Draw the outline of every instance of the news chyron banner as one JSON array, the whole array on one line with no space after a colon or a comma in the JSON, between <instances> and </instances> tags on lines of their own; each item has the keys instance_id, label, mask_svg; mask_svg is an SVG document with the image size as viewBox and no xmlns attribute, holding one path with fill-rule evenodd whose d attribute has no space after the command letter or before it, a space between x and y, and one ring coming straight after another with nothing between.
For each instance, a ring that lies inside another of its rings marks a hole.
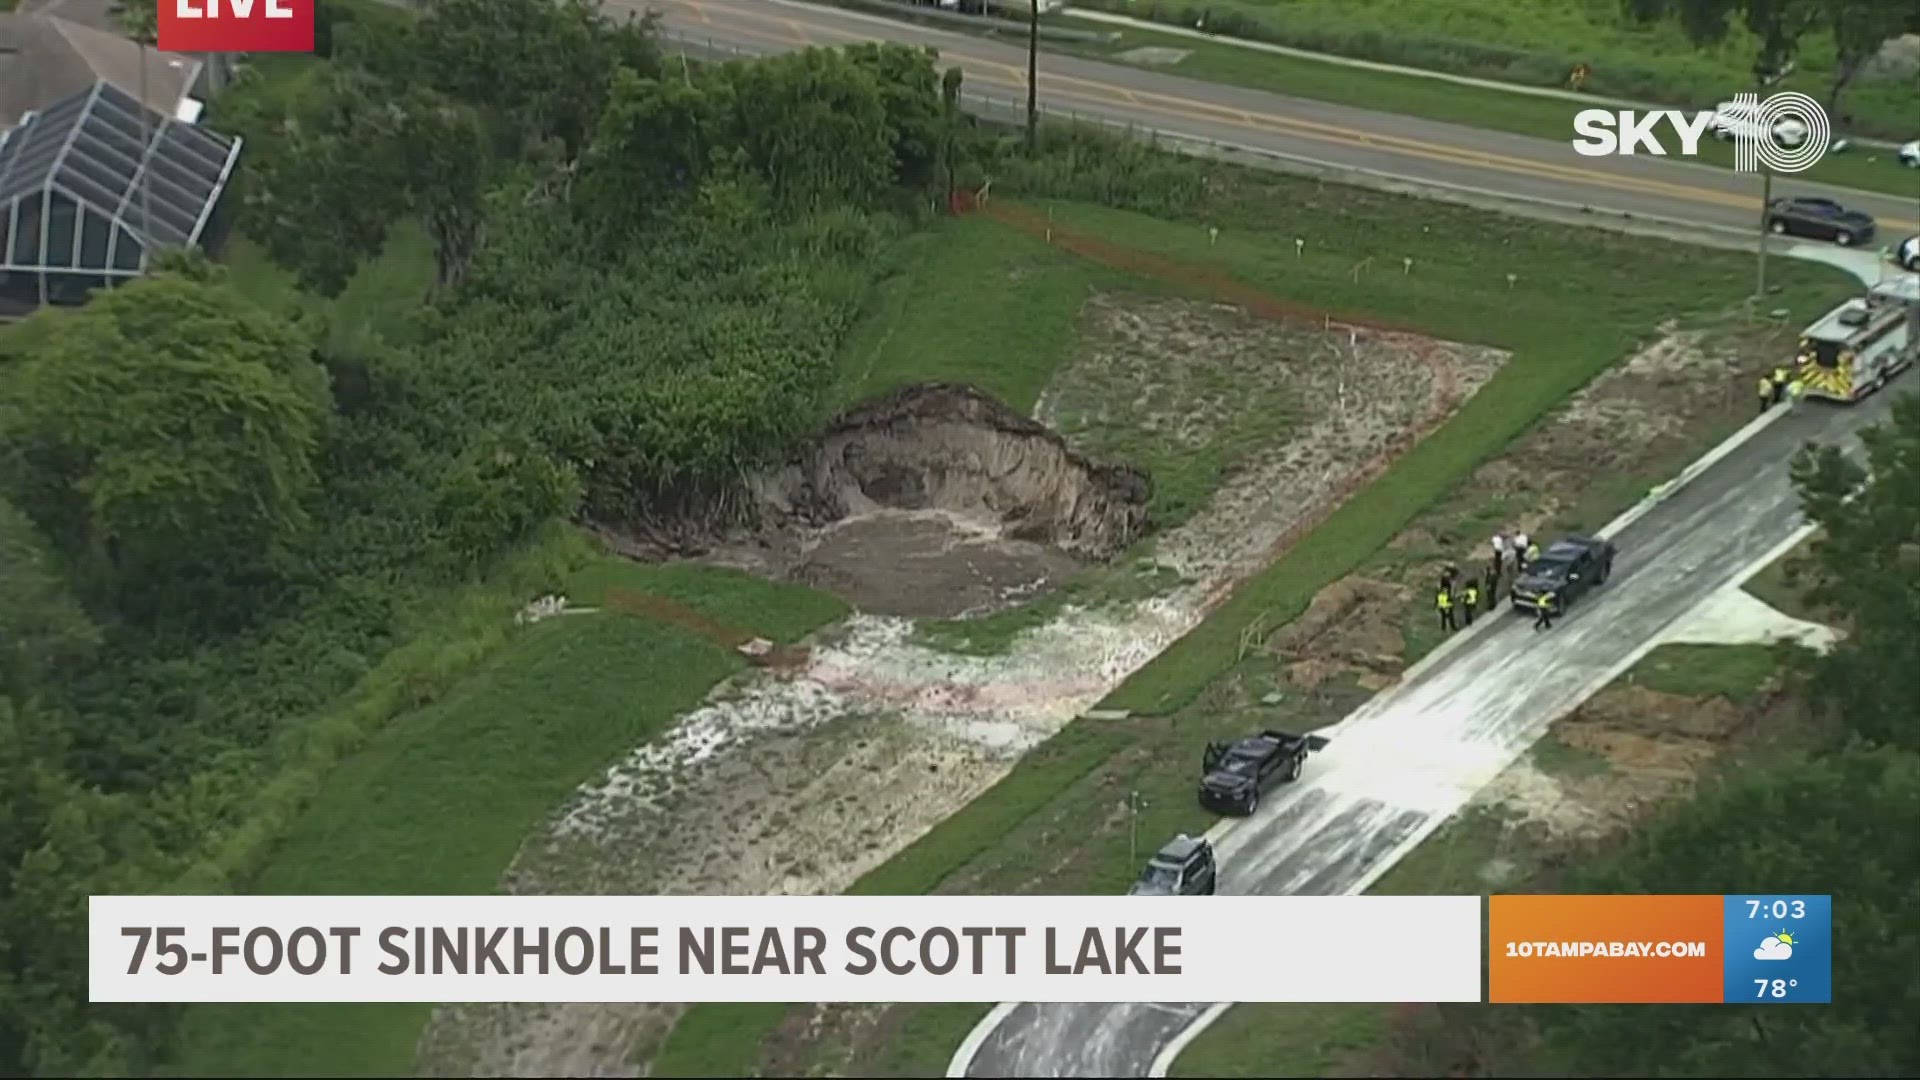
<instances>
[{"instance_id":1,"label":"news chyron banner","mask_svg":"<svg viewBox=\"0 0 1920 1080\"><path fill-rule=\"evenodd\" d=\"M1832 926L1830 895L1753 895L1630 895L1626 896L1500 895L1489 899L1489 1000L1498 1003L1707 1003L1774 1004L1831 1002Z\"/></svg>"},{"instance_id":2,"label":"news chyron banner","mask_svg":"<svg viewBox=\"0 0 1920 1080\"><path fill-rule=\"evenodd\" d=\"M1482 897L959 897L375 897L95 896L90 901L90 995L93 1002L1035 1002L1476 1002L1482 999Z\"/></svg>"}]
</instances>

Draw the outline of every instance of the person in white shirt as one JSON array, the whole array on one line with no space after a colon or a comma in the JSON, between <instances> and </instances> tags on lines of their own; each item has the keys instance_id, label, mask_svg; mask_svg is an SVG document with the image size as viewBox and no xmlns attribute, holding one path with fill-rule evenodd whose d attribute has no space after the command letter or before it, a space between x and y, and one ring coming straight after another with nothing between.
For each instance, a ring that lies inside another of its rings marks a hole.
<instances>
[{"instance_id":1,"label":"person in white shirt","mask_svg":"<svg viewBox=\"0 0 1920 1080\"><path fill-rule=\"evenodd\" d=\"M1508 539L1504 531L1494 533L1491 542L1492 555L1487 579L1489 594L1497 593L1498 585L1507 557Z\"/></svg>"},{"instance_id":2,"label":"person in white shirt","mask_svg":"<svg viewBox=\"0 0 1920 1080\"><path fill-rule=\"evenodd\" d=\"M1526 568L1526 556L1530 546L1530 538L1526 532L1520 531L1514 537L1511 543L1511 547L1517 573L1524 573Z\"/></svg>"}]
</instances>

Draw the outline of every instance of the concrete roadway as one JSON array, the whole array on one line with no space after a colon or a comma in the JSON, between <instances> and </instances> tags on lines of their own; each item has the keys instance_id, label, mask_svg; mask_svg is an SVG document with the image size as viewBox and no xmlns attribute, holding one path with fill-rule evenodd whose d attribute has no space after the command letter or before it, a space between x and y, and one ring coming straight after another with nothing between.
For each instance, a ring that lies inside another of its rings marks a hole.
<instances>
[{"instance_id":1,"label":"concrete roadway","mask_svg":"<svg viewBox=\"0 0 1920 1080\"><path fill-rule=\"evenodd\" d=\"M1771 423L1613 537L1621 550L1612 579L1548 632L1535 633L1528 618L1503 610L1400 685L1382 693L1334 728L1327 749L1309 761L1304 778L1217 840L1224 894L1333 895L1360 892L1526 751L1551 723L1636 662L1682 617L1716 590L1732 586L1804 523L1785 465L1809 440L1859 448L1856 433L1863 425L1885 418L1893 399L1914 384L1906 375L1886 391L1852 407L1807 400ZM978 1044L965 1075L985 1077L1142 1076L1209 1007L1203 1004L1017 1004Z\"/></svg>"},{"instance_id":2,"label":"concrete roadway","mask_svg":"<svg viewBox=\"0 0 1920 1080\"><path fill-rule=\"evenodd\" d=\"M1042 107L1288 157L1324 168L1348 169L1457 191L1586 207L1716 230L1754 233L1759 211L1761 181L1755 176L1672 158L1584 158L1571 149L1573 107L1568 110L1568 142L1556 142L1182 78L1166 73L1049 53L1041 56L1039 82ZM1025 106L1026 60L1024 48L960 33L786 0L604 0L611 12L659 11L670 37L757 53L880 39L936 47L945 62L963 68L970 92ZM1876 216L1884 242L1920 230L1920 178L1913 197L1904 198L1817 186L1786 178L1775 180L1775 195L1825 193Z\"/></svg>"}]
</instances>

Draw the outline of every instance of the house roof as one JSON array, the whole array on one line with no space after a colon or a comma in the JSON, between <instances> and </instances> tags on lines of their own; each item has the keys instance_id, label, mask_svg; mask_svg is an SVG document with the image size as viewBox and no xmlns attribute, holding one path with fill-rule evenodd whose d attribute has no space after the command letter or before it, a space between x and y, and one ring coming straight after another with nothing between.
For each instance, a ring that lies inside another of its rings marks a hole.
<instances>
[{"instance_id":1,"label":"house roof","mask_svg":"<svg viewBox=\"0 0 1920 1080\"><path fill-rule=\"evenodd\" d=\"M122 35L52 14L43 9L27 13L0 14L0 131L18 123L27 112L47 107L104 79L129 96L143 99L156 111L172 117L196 80L204 61L194 57L145 49L145 91L142 95L142 48Z\"/></svg>"},{"instance_id":2,"label":"house roof","mask_svg":"<svg viewBox=\"0 0 1920 1080\"><path fill-rule=\"evenodd\" d=\"M107 254L105 262L51 235L39 224L42 213L72 205L68 222L86 218L109 230L116 252L130 239L142 258L151 250L195 244L225 187L240 149L240 141L142 108L134 98L102 79L87 89L51 105L0 137L0 227L10 220L13 245L0 251L0 264L21 268L138 270ZM48 251L40 251L39 235L29 235L28 221L47 237ZM89 223L81 221L72 228L80 236Z\"/></svg>"}]
</instances>

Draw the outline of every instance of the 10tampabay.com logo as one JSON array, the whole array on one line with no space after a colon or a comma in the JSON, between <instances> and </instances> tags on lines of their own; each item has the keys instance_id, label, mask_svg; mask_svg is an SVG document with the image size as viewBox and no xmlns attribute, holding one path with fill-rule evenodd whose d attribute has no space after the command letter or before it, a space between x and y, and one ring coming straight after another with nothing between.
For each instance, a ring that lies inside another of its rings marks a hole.
<instances>
[{"instance_id":1,"label":"10tampabay.com logo","mask_svg":"<svg viewBox=\"0 0 1920 1080\"><path fill-rule=\"evenodd\" d=\"M312 52L314 48L316 0L158 0L156 46L163 51L187 53L290 52Z\"/></svg>"},{"instance_id":2,"label":"10tampabay.com logo","mask_svg":"<svg viewBox=\"0 0 1920 1080\"><path fill-rule=\"evenodd\" d=\"M1772 172L1797 173L1814 166L1830 148L1833 133L1826 112L1819 103L1804 94L1783 91L1762 99L1752 93L1739 93L1715 111L1693 113L1676 110L1649 111L1588 109L1575 114L1574 129L1579 136L1571 144L1583 156L1630 156L1642 152L1660 156L1668 153L1653 131L1663 119L1679 137L1683 156L1696 156L1702 136L1710 132L1735 144L1735 171L1755 173L1763 166Z\"/></svg>"}]
</instances>

